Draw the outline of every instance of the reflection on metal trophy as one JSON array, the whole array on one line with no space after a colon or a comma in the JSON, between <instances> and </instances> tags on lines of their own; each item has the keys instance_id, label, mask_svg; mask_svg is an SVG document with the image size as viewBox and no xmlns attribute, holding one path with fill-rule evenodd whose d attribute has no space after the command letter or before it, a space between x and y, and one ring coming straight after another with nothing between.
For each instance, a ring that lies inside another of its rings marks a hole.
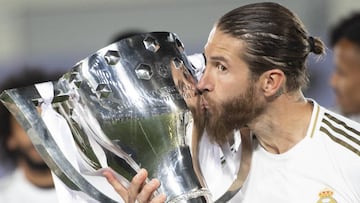
<instances>
[{"instance_id":1,"label":"reflection on metal trophy","mask_svg":"<svg viewBox=\"0 0 360 203\"><path fill-rule=\"evenodd\" d=\"M35 146L54 173L60 178L63 183L73 190L82 192L101 202L117 202L89 180L85 174L96 174L104 168L110 167L124 182L129 182L140 168L146 168L149 173L149 179L156 178L160 179L161 185L157 192L167 194L167 202L210 202L211 197L202 180L194 171L189 147L185 141L185 136L192 117L186 103L194 97L193 79L188 70L190 66L185 54L182 43L175 34L166 32L153 32L129 37L102 49L77 64L57 81L50 82L52 97L50 105L63 120L65 120L77 153L79 153L82 170L77 169L66 156L56 140L57 139L47 123L48 119L40 116L39 112L45 111L44 104L48 102L36 85L22 88L7 90L1 94L1 100L26 130ZM59 136L65 136L65 132Z\"/></svg>"}]
</instances>

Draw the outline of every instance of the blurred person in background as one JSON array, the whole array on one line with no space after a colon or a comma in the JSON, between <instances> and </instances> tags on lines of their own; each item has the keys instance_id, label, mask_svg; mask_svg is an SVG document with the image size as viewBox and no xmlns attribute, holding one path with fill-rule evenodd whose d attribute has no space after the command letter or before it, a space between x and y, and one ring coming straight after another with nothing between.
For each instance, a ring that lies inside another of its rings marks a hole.
<instances>
[{"instance_id":1,"label":"blurred person in background","mask_svg":"<svg viewBox=\"0 0 360 203\"><path fill-rule=\"evenodd\" d=\"M333 27L330 33L330 43L334 51L334 57L335 69L331 76L330 83L335 92L337 108L342 114L360 122L360 49L360 12L356 12L341 21Z\"/></svg>"},{"instance_id":2,"label":"blurred person in background","mask_svg":"<svg viewBox=\"0 0 360 203\"><path fill-rule=\"evenodd\" d=\"M0 202L5 203L22 203L26 202L47 203L52 203L57 202L57 198L52 177L51 171L35 149L28 136L24 130L2 103L0 103L0 159L1 167L8 167L12 166L12 170L5 176L0 179ZM29 86L38 83L57 80L60 75L56 74L45 74L42 70L29 68L8 78L2 82L0 92L9 89Z\"/></svg>"}]
</instances>

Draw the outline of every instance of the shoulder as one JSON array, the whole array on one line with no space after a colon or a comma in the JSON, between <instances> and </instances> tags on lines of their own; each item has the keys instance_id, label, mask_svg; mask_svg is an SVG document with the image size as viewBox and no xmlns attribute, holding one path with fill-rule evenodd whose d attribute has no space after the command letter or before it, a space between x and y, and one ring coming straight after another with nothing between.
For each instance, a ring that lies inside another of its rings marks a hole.
<instances>
[{"instance_id":1,"label":"shoulder","mask_svg":"<svg viewBox=\"0 0 360 203\"><path fill-rule=\"evenodd\" d=\"M360 159L360 123L345 117L320 106L320 113L318 121L319 125L318 129L320 133L326 136L331 140L342 148L357 155Z\"/></svg>"},{"instance_id":2,"label":"shoulder","mask_svg":"<svg viewBox=\"0 0 360 203\"><path fill-rule=\"evenodd\" d=\"M0 182L0 196L2 196L6 194L11 193L14 191L18 191L19 189L19 185L27 184L25 183L24 182L24 177L22 173L19 169L15 169L14 171L10 173L5 176L1 177Z\"/></svg>"}]
</instances>

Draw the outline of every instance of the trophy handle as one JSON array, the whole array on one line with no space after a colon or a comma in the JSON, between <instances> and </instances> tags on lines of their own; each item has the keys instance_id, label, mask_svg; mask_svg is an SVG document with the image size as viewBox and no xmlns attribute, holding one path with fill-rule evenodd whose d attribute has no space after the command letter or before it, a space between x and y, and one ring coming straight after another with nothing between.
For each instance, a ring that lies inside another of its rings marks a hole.
<instances>
[{"instance_id":1,"label":"trophy handle","mask_svg":"<svg viewBox=\"0 0 360 203\"><path fill-rule=\"evenodd\" d=\"M29 91L31 91L33 87L23 88L6 90L0 95L0 99L15 118L21 125L31 139L36 149L52 171L60 180L71 189L77 191L82 191L100 202L116 203L116 201L110 198L101 192L86 180L72 165L66 158L56 143L48 128L46 126L44 122L39 115L35 105L32 101L38 98L31 98L27 97Z\"/></svg>"}]
</instances>

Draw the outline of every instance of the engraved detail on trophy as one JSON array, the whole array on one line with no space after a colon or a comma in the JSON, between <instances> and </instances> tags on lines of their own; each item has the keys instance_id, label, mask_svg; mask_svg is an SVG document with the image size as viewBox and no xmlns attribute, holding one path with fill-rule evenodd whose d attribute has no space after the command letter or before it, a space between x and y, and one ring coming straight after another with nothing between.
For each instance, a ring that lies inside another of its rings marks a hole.
<instances>
[{"instance_id":1,"label":"engraved detail on trophy","mask_svg":"<svg viewBox=\"0 0 360 203\"><path fill-rule=\"evenodd\" d=\"M153 72L150 65L144 64L139 64L137 68L135 70L136 75L138 79L149 80L152 78L153 74Z\"/></svg>"},{"instance_id":2,"label":"engraved detail on trophy","mask_svg":"<svg viewBox=\"0 0 360 203\"><path fill-rule=\"evenodd\" d=\"M112 92L109 86L105 84L99 84L96 89L98 97L101 99L103 98L107 98L110 94Z\"/></svg>"},{"instance_id":3,"label":"engraved detail on trophy","mask_svg":"<svg viewBox=\"0 0 360 203\"><path fill-rule=\"evenodd\" d=\"M159 42L155 39L154 38L149 36L149 38L148 36L145 40L144 38L144 44L146 49L153 52L157 52L160 47Z\"/></svg>"},{"instance_id":4,"label":"engraved detail on trophy","mask_svg":"<svg viewBox=\"0 0 360 203\"><path fill-rule=\"evenodd\" d=\"M184 46L182 42L177 38L175 40L177 46L180 51L184 51Z\"/></svg>"},{"instance_id":5,"label":"engraved detail on trophy","mask_svg":"<svg viewBox=\"0 0 360 203\"><path fill-rule=\"evenodd\" d=\"M79 63L73 67L70 73L69 80L69 82L73 82L77 88L79 88L82 82L82 80L80 78L79 74L79 70L81 66L81 63Z\"/></svg>"},{"instance_id":6,"label":"engraved detail on trophy","mask_svg":"<svg viewBox=\"0 0 360 203\"><path fill-rule=\"evenodd\" d=\"M164 78L168 78L170 77L170 73L169 69L166 65L160 64L158 68L158 72L160 76Z\"/></svg>"},{"instance_id":7,"label":"engraved detail on trophy","mask_svg":"<svg viewBox=\"0 0 360 203\"><path fill-rule=\"evenodd\" d=\"M120 55L118 51L109 50L109 52L108 50L104 56L104 58L108 65L113 65L117 64L120 59Z\"/></svg>"},{"instance_id":8,"label":"engraved detail on trophy","mask_svg":"<svg viewBox=\"0 0 360 203\"><path fill-rule=\"evenodd\" d=\"M173 33L169 33L167 39L168 42L174 42L175 41L175 37Z\"/></svg>"}]
</instances>

